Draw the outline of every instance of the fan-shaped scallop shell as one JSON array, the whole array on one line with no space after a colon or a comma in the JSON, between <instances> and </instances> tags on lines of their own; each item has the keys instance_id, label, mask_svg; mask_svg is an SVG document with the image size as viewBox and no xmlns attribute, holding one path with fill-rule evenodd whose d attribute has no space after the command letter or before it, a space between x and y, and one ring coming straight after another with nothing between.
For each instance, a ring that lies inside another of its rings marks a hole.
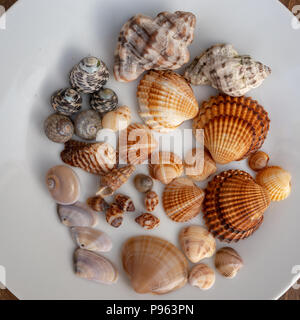
<instances>
[{"instance_id":1,"label":"fan-shaped scallop shell","mask_svg":"<svg viewBox=\"0 0 300 320\"><path fill-rule=\"evenodd\" d=\"M117 110L106 113L103 117L102 122L103 128L108 129L110 129L115 132L120 131L127 128L130 123L131 119L131 113L130 109L126 106L122 106L117 109Z\"/></svg>"},{"instance_id":2,"label":"fan-shaped scallop shell","mask_svg":"<svg viewBox=\"0 0 300 320\"><path fill-rule=\"evenodd\" d=\"M77 114L74 122L75 126L75 131L76 135L84 139L89 140L95 139L99 130L102 128L101 117L98 112L97 112L93 110L85 110Z\"/></svg>"},{"instance_id":3,"label":"fan-shaped scallop shell","mask_svg":"<svg viewBox=\"0 0 300 320\"><path fill-rule=\"evenodd\" d=\"M78 64L74 66L70 73L70 82L73 88L79 92L88 93L92 93L99 90L107 81L109 77L109 73L107 68L104 62L95 57L84 57Z\"/></svg>"},{"instance_id":4,"label":"fan-shaped scallop shell","mask_svg":"<svg viewBox=\"0 0 300 320\"><path fill-rule=\"evenodd\" d=\"M87 143L73 140L69 140L65 145L65 149L61 153L61 157L62 161L74 167L78 167L90 173L98 174L102 175L107 173L117 166L117 159L116 152L112 146L107 143L103 142L91 143Z\"/></svg>"},{"instance_id":5,"label":"fan-shaped scallop shell","mask_svg":"<svg viewBox=\"0 0 300 320\"><path fill-rule=\"evenodd\" d=\"M151 155L151 161L149 164L149 172L151 177L158 180L164 184L168 184L176 178L183 174L183 166L181 158L172 152L162 151L155 153Z\"/></svg>"},{"instance_id":6,"label":"fan-shaped scallop shell","mask_svg":"<svg viewBox=\"0 0 300 320\"><path fill-rule=\"evenodd\" d=\"M211 257L215 253L216 247L216 242L214 238L211 233L204 228L200 226L195 225L191 225L186 227L182 229L179 235L179 239L181 247L183 251L187 257L191 262L196 263L205 258Z\"/></svg>"},{"instance_id":7,"label":"fan-shaped scallop shell","mask_svg":"<svg viewBox=\"0 0 300 320\"><path fill-rule=\"evenodd\" d=\"M75 90L71 88L67 88L65 89L61 89L57 91L52 95L51 100L51 104L54 110L59 113L68 116L72 115L76 113L81 109L82 105L82 99L79 93Z\"/></svg>"},{"instance_id":8,"label":"fan-shaped scallop shell","mask_svg":"<svg viewBox=\"0 0 300 320\"><path fill-rule=\"evenodd\" d=\"M188 66L185 72L185 77L194 85L210 85L224 93L233 96L241 96L245 94L250 90L259 86L271 73L271 69L261 63L254 60L249 55L239 55L232 45L228 44L218 44L211 47L194 59L190 66Z\"/></svg>"},{"instance_id":9,"label":"fan-shaped scallop shell","mask_svg":"<svg viewBox=\"0 0 300 320\"><path fill-rule=\"evenodd\" d=\"M66 205L75 203L79 199L80 193L80 183L78 178L75 172L70 168L66 166L62 165L58 165L49 169L46 175L46 184L49 191L51 195L56 202L57 203Z\"/></svg>"},{"instance_id":10,"label":"fan-shaped scallop shell","mask_svg":"<svg viewBox=\"0 0 300 320\"><path fill-rule=\"evenodd\" d=\"M204 197L204 191L194 184L191 179L187 178L177 178L165 187L162 198L163 204L164 209L166 213L173 221L178 222L184 222L189 220L193 218L200 213L201 207Z\"/></svg>"},{"instance_id":11,"label":"fan-shaped scallop shell","mask_svg":"<svg viewBox=\"0 0 300 320\"><path fill-rule=\"evenodd\" d=\"M149 128L161 132L168 132L174 130L185 121L194 118L198 112L198 104L191 87L182 76L170 71L160 71L150 70L141 80L138 87L137 94L139 105L139 114Z\"/></svg>"},{"instance_id":12,"label":"fan-shaped scallop shell","mask_svg":"<svg viewBox=\"0 0 300 320\"><path fill-rule=\"evenodd\" d=\"M149 156L155 151L158 146L158 143L147 126L139 123L134 123L129 125L126 129L120 132L119 143L119 147L120 157L125 161L131 164L135 165L142 164L146 160L148 160Z\"/></svg>"},{"instance_id":13,"label":"fan-shaped scallop shell","mask_svg":"<svg viewBox=\"0 0 300 320\"><path fill-rule=\"evenodd\" d=\"M94 252L78 248L75 252L74 256L74 260L75 274L80 277L88 280L92 280L100 283L107 284L112 284L117 282L118 276L118 272L111 262L106 258Z\"/></svg>"},{"instance_id":14,"label":"fan-shaped scallop shell","mask_svg":"<svg viewBox=\"0 0 300 320\"><path fill-rule=\"evenodd\" d=\"M270 204L270 197L267 191L255 182L254 180L247 172L239 170L229 170L223 172L216 176L208 185L205 191L205 199L203 203L203 210L205 223L211 233L220 240L228 242L241 240L248 237L257 230L263 221L263 214Z\"/></svg>"},{"instance_id":15,"label":"fan-shaped scallop shell","mask_svg":"<svg viewBox=\"0 0 300 320\"><path fill-rule=\"evenodd\" d=\"M136 292L141 293L164 294L180 288L186 284L188 273L188 264L183 254L174 245L167 241L157 237L149 236L138 236L128 239L124 244L122 250L122 256L123 268L131 280L132 287Z\"/></svg>"},{"instance_id":16,"label":"fan-shaped scallop shell","mask_svg":"<svg viewBox=\"0 0 300 320\"><path fill-rule=\"evenodd\" d=\"M189 283L193 286L197 287L203 290L207 290L211 288L214 285L215 281L215 273L210 267L205 264L201 263L201 264L194 265L189 274Z\"/></svg>"},{"instance_id":17,"label":"fan-shaped scallop shell","mask_svg":"<svg viewBox=\"0 0 300 320\"><path fill-rule=\"evenodd\" d=\"M263 169L258 172L256 178L256 182L260 185L264 187L269 193L272 201L278 201L286 199L289 195L291 191L291 174L287 171L278 166L271 166Z\"/></svg>"},{"instance_id":18,"label":"fan-shaped scallop shell","mask_svg":"<svg viewBox=\"0 0 300 320\"><path fill-rule=\"evenodd\" d=\"M145 70L156 69L177 69L189 61L190 56L187 48L193 40L194 29L196 22L196 18L194 14L187 12L178 11L174 13L166 12L159 13L155 19L141 14L137 14L124 24L119 35L118 44L115 53L115 57L114 74L117 81L126 82L136 80Z\"/></svg>"},{"instance_id":19,"label":"fan-shaped scallop shell","mask_svg":"<svg viewBox=\"0 0 300 320\"><path fill-rule=\"evenodd\" d=\"M201 181L205 180L211 175L216 172L217 169L215 161L212 158L209 153L205 150L195 148L191 150L185 155L184 164L185 172L188 177L196 181Z\"/></svg>"},{"instance_id":20,"label":"fan-shaped scallop shell","mask_svg":"<svg viewBox=\"0 0 300 320\"><path fill-rule=\"evenodd\" d=\"M268 132L270 120L267 113L264 109L257 101L253 100L249 97L243 97L235 98L224 95L219 95L215 97L211 97L209 101L205 101L200 109L198 114L193 123L193 131L196 138L202 143L203 136L199 135L198 129L204 129L204 144L209 151L212 157L217 163L224 164L246 158L252 153L257 151L263 144Z\"/></svg>"},{"instance_id":21,"label":"fan-shaped scallop shell","mask_svg":"<svg viewBox=\"0 0 300 320\"><path fill-rule=\"evenodd\" d=\"M122 167L113 169L112 171L101 177L101 185L98 191L97 190L97 195L99 195L103 197L110 196L126 182L135 170L135 166L131 165L129 165Z\"/></svg>"},{"instance_id":22,"label":"fan-shaped scallop shell","mask_svg":"<svg viewBox=\"0 0 300 320\"><path fill-rule=\"evenodd\" d=\"M52 141L58 143L64 143L71 139L73 135L74 131L74 127L72 121L66 116L59 114L52 114L45 120L44 125L44 130L47 137Z\"/></svg>"}]
</instances>

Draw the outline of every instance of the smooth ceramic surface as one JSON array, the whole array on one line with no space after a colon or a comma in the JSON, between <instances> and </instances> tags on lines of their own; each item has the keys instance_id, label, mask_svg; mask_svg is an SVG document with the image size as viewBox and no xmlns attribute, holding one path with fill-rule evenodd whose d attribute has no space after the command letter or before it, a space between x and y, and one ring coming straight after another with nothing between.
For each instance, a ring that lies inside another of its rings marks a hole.
<instances>
[{"instance_id":1,"label":"smooth ceramic surface","mask_svg":"<svg viewBox=\"0 0 300 320\"><path fill-rule=\"evenodd\" d=\"M299 61L300 43L300 30L291 27L292 15L276 0L238 0L184 0L119 1L85 0L78 1L68 0L19 0L7 13L5 30L0 30L0 188L0 264L6 268L7 286L20 299L157 299L157 296L135 294L130 286L129 281L121 267L120 251L123 242L130 236L145 234L161 236L177 245L179 229L191 223L203 223L200 215L189 223L178 224L168 219L160 205L156 212L162 223L155 231L145 231L134 222L135 214L128 214L122 226L115 230L105 222L104 216L100 217L98 228L110 235L113 240L113 251L104 254L120 269L120 278L117 284L105 286L78 278L73 273L72 257L75 247L68 230L58 219L55 206L46 189L43 179L48 168L61 163L59 156L62 146L49 141L43 133L43 121L52 112L49 100L51 94L57 89L68 85L68 71L85 55L94 55L103 59L112 74L113 54L121 26L134 14L141 13L154 16L161 11L191 10L198 17L194 41L190 48L192 58L214 43L231 42L240 53L248 54L272 67L272 75L258 88L248 93L266 107L271 119L271 129L263 149L271 155L271 164L281 165L292 173L292 194L287 200L272 204L265 214L265 220L261 228L251 237L232 246L238 251L244 260L245 266L233 280L224 279L217 273L215 285L211 290L204 292L188 285L178 291L159 297L159 299L270 299L279 297L296 279L292 271L293 266L300 265L300 218L299 211L300 151L299 147L300 133L300 65ZM137 81L128 84L118 83L111 77L107 85L118 93L120 104L130 105L134 120L138 120L136 94ZM94 193L98 184L97 177L76 169L83 189L81 200ZM135 191L132 178L119 190L133 197L138 213L144 211L142 196ZM200 102L217 92L209 87L193 87ZM251 172L245 161L217 167L219 172L228 168L242 168ZM186 137L185 149L192 148L192 139ZM161 194L163 186L156 181L154 190ZM147 173L147 166L138 166L137 172ZM178 129L191 128L191 122L187 122ZM213 267L213 259L205 259L205 263ZM225 244L217 242L218 249Z\"/></svg>"}]
</instances>

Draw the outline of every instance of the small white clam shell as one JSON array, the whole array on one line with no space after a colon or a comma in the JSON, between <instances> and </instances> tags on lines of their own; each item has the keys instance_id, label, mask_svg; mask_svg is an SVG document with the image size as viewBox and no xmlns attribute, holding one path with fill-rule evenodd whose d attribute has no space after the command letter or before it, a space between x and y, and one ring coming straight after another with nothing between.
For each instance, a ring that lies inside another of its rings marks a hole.
<instances>
[{"instance_id":1,"label":"small white clam shell","mask_svg":"<svg viewBox=\"0 0 300 320\"><path fill-rule=\"evenodd\" d=\"M207 290L211 288L214 285L215 281L215 273L210 267L205 264L201 263L202 264L195 265L191 270L189 276L189 283L193 286L200 288L202 290Z\"/></svg>"},{"instance_id":2,"label":"small white clam shell","mask_svg":"<svg viewBox=\"0 0 300 320\"><path fill-rule=\"evenodd\" d=\"M73 239L77 244L80 248L85 249L90 251L101 252L107 252L111 250L112 246L112 242L108 235L100 230L94 229L90 227L72 227L71 230L71 234Z\"/></svg>"},{"instance_id":3,"label":"small white clam shell","mask_svg":"<svg viewBox=\"0 0 300 320\"><path fill-rule=\"evenodd\" d=\"M112 284L116 282L118 278L118 272L111 262L109 260L98 254L87 250L81 249L76 249L74 256L74 260L75 274L80 277L86 279L95 281L100 283L107 284Z\"/></svg>"},{"instance_id":4,"label":"small white clam shell","mask_svg":"<svg viewBox=\"0 0 300 320\"><path fill-rule=\"evenodd\" d=\"M96 212L94 211L87 205L84 203L78 202L72 205L62 205L58 204L57 208L58 214L62 223L67 226L70 227L76 226L89 227L93 227L97 225L98 221L98 217Z\"/></svg>"}]
</instances>

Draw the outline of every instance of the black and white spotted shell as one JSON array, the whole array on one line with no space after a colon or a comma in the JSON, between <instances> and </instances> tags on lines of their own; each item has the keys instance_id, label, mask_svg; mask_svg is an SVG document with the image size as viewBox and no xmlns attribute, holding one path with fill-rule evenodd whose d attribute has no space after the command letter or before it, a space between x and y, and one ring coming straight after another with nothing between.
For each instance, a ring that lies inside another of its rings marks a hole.
<instances>
[{"instance_id":1,"label":"black and white spotted shell","mask_svg":"<svg viewBox=\"0 0 300 320\"><path fill-rule=\"evenodd\" d=\"M90 100L90 106L95 110L101 113L102 114L115 110L118 104L118 98L115 92L112 90L108 88L103 88L98 91L92 94Z\"/></svg>"},{"instance_id":2,"label":"black and white spotted shell","mask_svg":"<svg viewBox=\"0 0 300 320\"><path fill-rule=\"evenodd\" d=\"M62 89L58 90L52 95L51 100L51 104L54 110L59 113L65 115L69 116L76 113L81 109L82 105L82 99L79 93L75 90L71 88L65 88L67 89Z\"/></svg>"}]
</instances>

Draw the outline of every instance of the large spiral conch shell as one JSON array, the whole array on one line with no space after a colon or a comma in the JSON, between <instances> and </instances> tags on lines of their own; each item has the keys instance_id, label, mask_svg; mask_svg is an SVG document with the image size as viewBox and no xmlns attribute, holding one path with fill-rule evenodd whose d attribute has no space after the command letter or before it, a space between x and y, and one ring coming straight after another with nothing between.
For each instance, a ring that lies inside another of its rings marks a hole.
<instances>
[{"instance_id":1,"label":"large spiral conch shell","mask_svg":"<svg viewBox=\"0 0 300 320\"><path fill-rule=\"evenodd\" d=\"M151 177L158 180L164 184L168 184L176 178L183 174L183 166L181 158L172 152L162 151L156 153L151 156L151 163L149 163L149 172Z\"/></svg>"},{"instance_id":2,"label":"large spiral conch shell","mask_svg":"<svg viewBox=\"0 0 300 320\"><path fill-rule=\"evenodd\" d=\"M119 149L120 157L124 160L131 164L135 165L142 164L146 160L148 160L149 156L155 151L158 146L158 143L152 134L150 129L145 125L138 123L134 123L129 125L126 129L120 132L119 143Z\"/></svg>"},{"instance_id":3,"label":"large spiral conch shell","mask_svg":"<svg viewBox=\"0 0 300 320\"><path fill-rule=\"evenodd\" d=\"M187 178L177 178L165 187L162 200L164 209L166 213L173 221L178 222L184 222L189 220L195 217L200 213L201 207L204 197L204 191L194 184L191 179Z\"/></svg>"},{"instance_id":4,"label":"large spiral conch shell","mask_svg":"<svg viewBox=\"0 0 300 320\"><path fill-rule=\"evenodd\" d=\"M254 60L249 56L245 55L240 56L231 44L218 44L211 47L194 59L190 66L188 66L185 72L185 77L194 85L210 85L224 93L233 96L241 96L245 94L250 90L259 86L271 73L271 69L261 63Z\"/></svg>"},{"instance_id":5,"label":"large spiral conch shell","mask_svg":"<svg viewBox=\"0 0 300 320\"><path fill-rule=\"evenodd\" d=\"M49 191L51 195L56 202L60 204L67 205L75 203L79 199L80 193L80 183L78 178L76 174L72 169L64 165L60 165L50 168L46 175L46 184Z\"/></svg>"},{"instance_id":6,"label":"large spiral conch shell","mask_svg":"<svg viewBox=\"0 0 300 320\"><path fill-rule=\"evenodd\" d=\"M256 177L256 182L265 188L269 193L272 201L278 201L286 199L289 195L291 191L291 174L287 171L278 166L271 166L263 169L259 171Z\"/></svg>"},{"instance_id":7,"label":"large spiral conch shell","mask_svg":"<svg viewBox=\"0 0 300 320\"><path fill-rule=\"evenodd\" d=\"M203 203L203 209L205 223L211 233L220 240L228 242L241 240L248 237L257 230L263 221L263 214L270 204L270 197L266 189L257 184L254 180L247 172L239 170L229 170L223 172L216 176L208 185L205 191L205 199Z\"/></svg>"},{"instance_id":8,"label":"large spiral conch shell","mask_svg":"<svg viewBox=\"0 0 300 320\"><path fill-rule=\"evenodd\" d=\"M138 87L137 94L139 105L139 114L149 128L159 132L168 132L174 130L185 121L194 118L198 112L198 104L191 87L183 77L171 71L160 71L150 70L141 80Z\"/></svg>"},{"instance_id":9,"label":"large spiral conch shell","mask_svg":"<svg viewBox=\"0 0 300 320\"><path fill-rule=\"evenodd\" d=\"M224 164L246 158L252 153L257 151L263 144L268 132L270 120L267 113L264 109L257 101L253 100L249 97L243 97L235 98L224 95L219 95L215 97L211 97L209 101L205 101L200 109L198 114L193 123L193 130L196 137L202 144L202 136L198 134L198 129L204 129L204 144L209 151L212 157L217 163Z\"/></svg>"},{"instance_id":10,"label":"large spiral conch shell","mask_svg":"<svg viewBox=\"0 0 300 320\"><path fill-rule=\"evenodd\" d=\"M118 43L115 53L115 57L114 74L117 81L127 82L137 79L145 70L156 69L169 69L174 70L179 68L184 64L188 62L190 57L187 47L193 41L193 37L196 21L196 17L192 13L178 11L174 13L164 12L159 13L155 19L145 16L141 14L137 14L124 24L120 32Z\"/></svg>"},{"instance_id":11,"label":"large spiral conch shell","mask_svg":"<svg viewBox=\"0 0 300 320\"><path fill-rule=\"evenodd\" d=\"M73 140L69 140L65 145L65 149L61 153L61 157L62 161L72 166L80 168L90 173L98 174L102 175L107 173L112 170L116 166L117 162L116 152L113 147L109 144L104 142L92 143L87 143Z\"/></svg>"},{"instance_id":12,"label":"large spiral conch shell","mask_svg":"<svg viewBox=\"0 0 300 320\"><path fill-rule=\"evenodd\" d=\"M164 294L180 288L186 284L188 273L188 263L184 256L174 245L167 241L157 237L149 236L137 236L127 240L123 246L122 255L123 268L131 280L132 287L136 292L141 293Z\"/></svg>"}]
</instances>

